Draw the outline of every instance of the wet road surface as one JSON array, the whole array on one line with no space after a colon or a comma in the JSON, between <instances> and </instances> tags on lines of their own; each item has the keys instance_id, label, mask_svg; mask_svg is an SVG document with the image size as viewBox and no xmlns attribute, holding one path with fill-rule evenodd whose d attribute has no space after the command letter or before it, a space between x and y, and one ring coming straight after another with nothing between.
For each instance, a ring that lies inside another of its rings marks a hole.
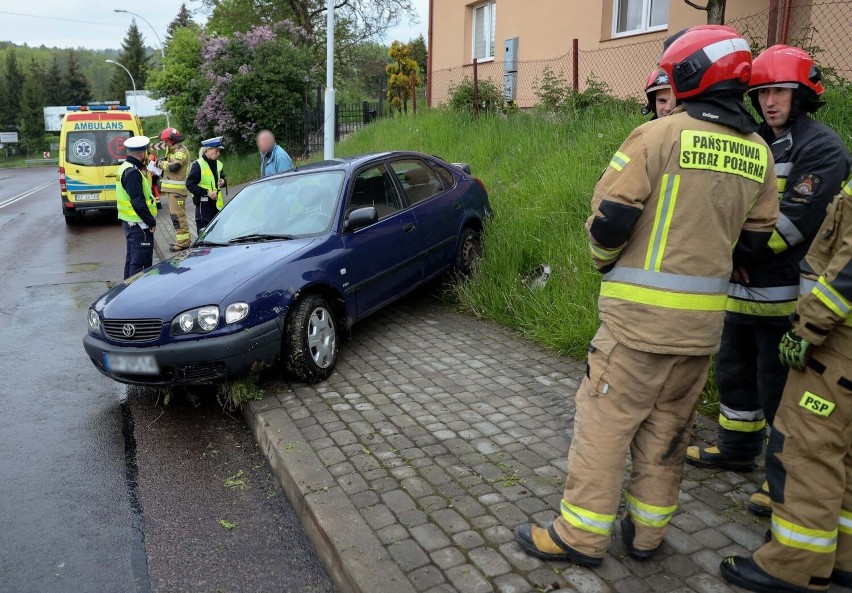
<instances>
[{"instance_id":1,"label":"wet road surface","mask_svg":"<svg viewBox=\"0 0 852 593\"><path fill-rule=\"evenodd\" d=\"M240 417L225 415L212 397L200 397L200 408L179 397L164 409L160 392L127 388L100 375L87 358L81 344L88 305L122 275L124 239L113 213L89 213L82 224L66 226L61 214L55 168L0 170L0 419L0 589L13 592L252 591L333 591L332 585Z\"/></svg>"}]
</instances>

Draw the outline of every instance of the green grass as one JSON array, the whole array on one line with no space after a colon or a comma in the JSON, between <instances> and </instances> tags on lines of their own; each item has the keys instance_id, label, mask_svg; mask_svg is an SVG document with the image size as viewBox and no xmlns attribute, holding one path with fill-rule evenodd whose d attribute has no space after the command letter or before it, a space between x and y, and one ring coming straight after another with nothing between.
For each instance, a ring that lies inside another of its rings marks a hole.
<instances>
[{"instance_id":1,"label":"green grass","mask_svg":"<svg viewBox=\"0 0 852 593\"><path fill-rule=\"evenodd\" d=\"M483 179L496 215L485 231L485 256L478 275L458 287L457 294L462 307L473 314L509 325L533 340L581 358L598 324L596 303L600 277L591 264L583 222L587 219L593 187L611 156L631 130L643 121L637 106L612 104L593 107L586 111L555 116L521 112L507 117L486 115L474 120L468 115L441 110L423 112L414 117L386 119L366 127L339 145L337 154L344 155L381 150L406 149L439 155L447 160L469 162L474 174ZM524 285L523 278L541 262L551 265L552 278L543 289L532 291Z\"/></svg>"}]
</instances>

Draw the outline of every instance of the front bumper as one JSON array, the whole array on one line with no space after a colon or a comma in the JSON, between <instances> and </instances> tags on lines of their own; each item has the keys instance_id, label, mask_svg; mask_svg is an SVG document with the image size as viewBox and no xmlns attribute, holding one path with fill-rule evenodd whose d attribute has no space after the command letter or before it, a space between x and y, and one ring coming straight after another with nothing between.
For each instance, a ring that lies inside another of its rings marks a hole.
<instances>
[{"instance_id":1,"label":"front bumper","mask_svg":"<svg viewBox=\"0 0 852 593\"><path fill-rule=\"evenodd\" d=\"M246 375L256 363L271 365L279 360L283 325L283 320L277 319L232 334L158 346L124 346L110 343L89 334L83 340L84 348L95 366L102 373L119 382L137 385L155 385L168 386L177 385L208 384ZM104 366L104 354L143 354L155 356L159 369L159 375L128 375L112 372Z\"/></svg>"}]
</instances>

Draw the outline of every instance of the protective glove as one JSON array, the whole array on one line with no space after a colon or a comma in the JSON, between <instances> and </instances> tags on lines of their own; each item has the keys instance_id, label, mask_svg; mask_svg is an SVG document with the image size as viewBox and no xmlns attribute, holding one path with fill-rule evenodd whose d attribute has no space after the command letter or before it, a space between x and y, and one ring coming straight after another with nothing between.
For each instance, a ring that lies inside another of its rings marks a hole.
<instances>
[{"instance_id":1,"label":"protective glove","mask_svg":"<svg viewBox=\"0 0 852 593\"><path fill-rule=\"evenodd\" d=\"M781 364L795 371L803 371L811 353L811 344L805 339L797 335L793 331L789 331L784 334L779 345L779 357Z\"/></svg>"}]
</instances>

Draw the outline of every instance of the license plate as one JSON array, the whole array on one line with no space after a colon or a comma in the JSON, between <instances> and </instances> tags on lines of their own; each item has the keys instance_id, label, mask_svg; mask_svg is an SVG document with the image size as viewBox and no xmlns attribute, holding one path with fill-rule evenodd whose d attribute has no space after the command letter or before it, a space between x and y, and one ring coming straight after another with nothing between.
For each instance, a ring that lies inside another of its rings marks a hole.
<instances>
[{"instance_id":1,"label":"license plate","mask_svg":"<svg viewBox=\"0 0 852 593\"><path fill-rule=\"evenodd\" d=\"M105 366L109 371L122 374L143 375L154 375L159 374L159 369L154 355L133 355L111 354L104 354L104 360Z\"/></svg>"},{"instance_id":2,"label":"license plate","mask_svg":"<svg viewBox=\"0 0 852 593\"><path fill-rule=\"evenodd\" d=\"M76 202L89 201L100 201L100 193L78 193L73 195Z\"/></svg>"}]
</instances>

